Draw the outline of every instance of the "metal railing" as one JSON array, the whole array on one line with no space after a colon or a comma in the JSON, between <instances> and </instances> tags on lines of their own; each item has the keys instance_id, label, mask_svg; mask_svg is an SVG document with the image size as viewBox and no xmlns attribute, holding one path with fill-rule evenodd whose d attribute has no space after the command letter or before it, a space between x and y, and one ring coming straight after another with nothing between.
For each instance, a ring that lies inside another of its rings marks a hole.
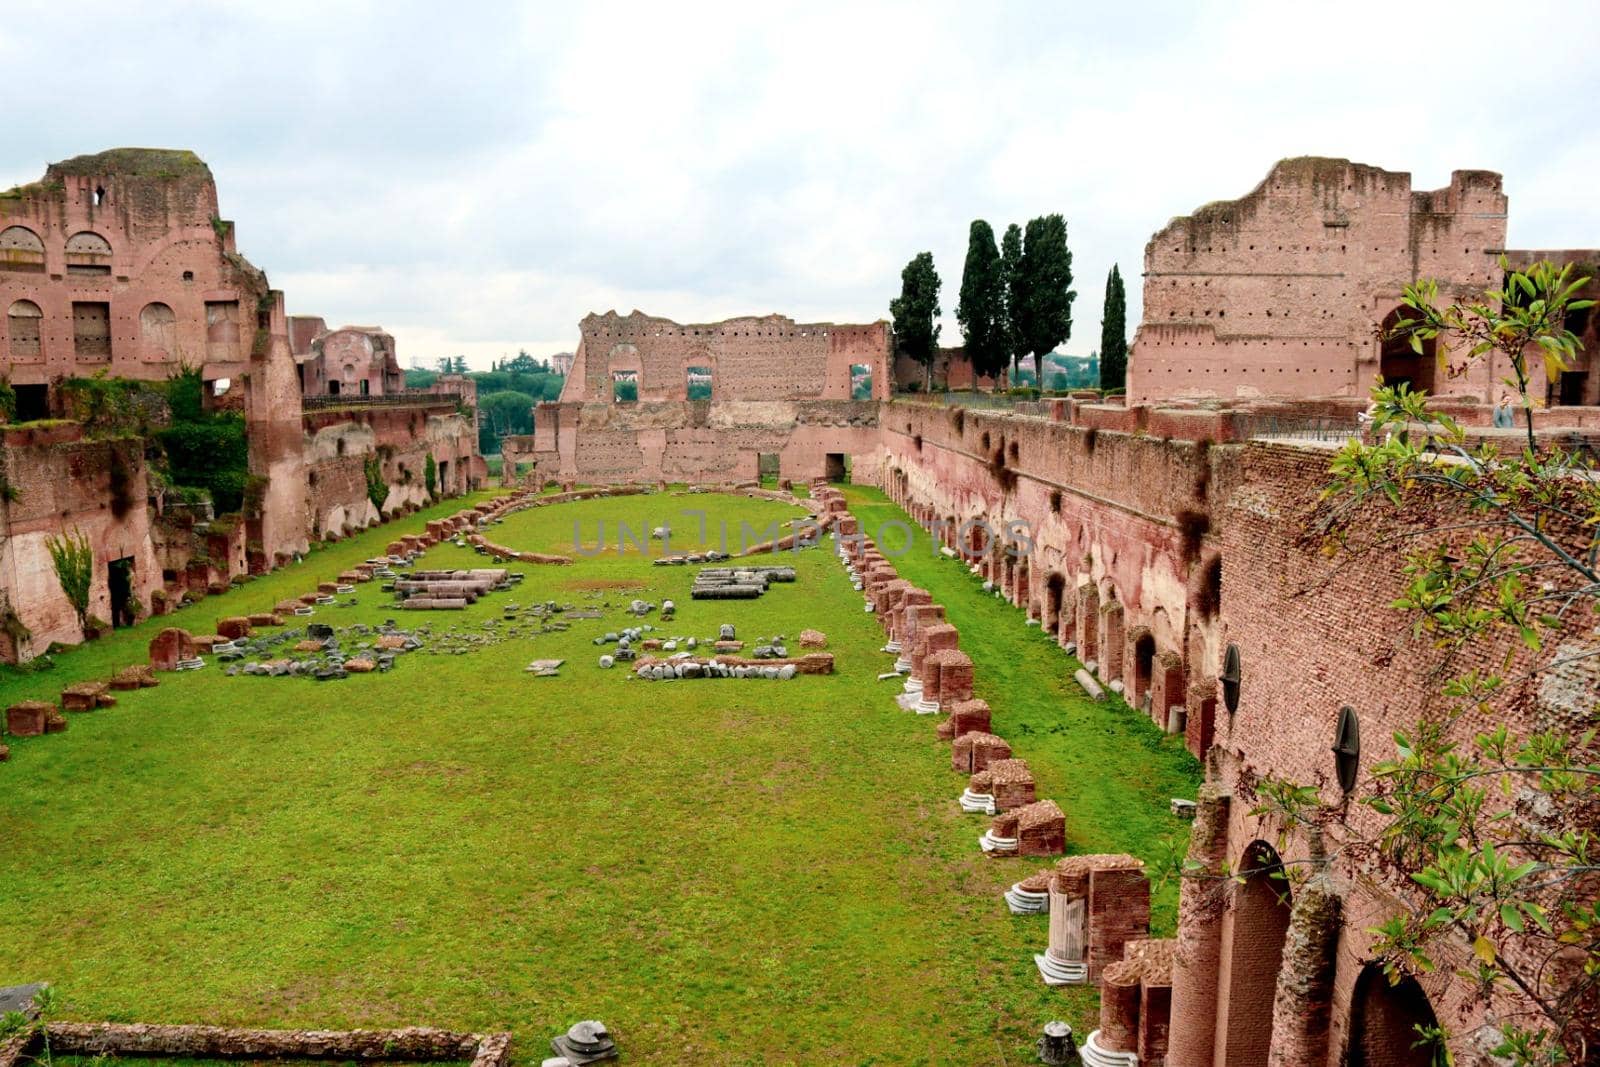
<instances>
[{"instance_id":1,"label":"metal railing","mask_svg":"<svg viewBox=\"0 0 1600 1067\"><path fill-rule=\"evenodd\" d=\"M1357 420L1331 416L1290 416L1240 413L1236 417L1236 430L1241 439L1264 438L1321 441L1338 443L1361 435L1361 425Z\"/></svg>"},{"instance_id":2,"label":"metal railing","mask_svg":"<svg viewBox=\"0 0 1600 1067\"><path fill-rule=\"evenodd\" d=\"M393 407L431 405L459 405L462 401L462 394L454 392L432 392L425 390L405 390L398 393L379 395L315 395L302 397L302 408L307 411L352 408Z\"/></svg>"}]
</instances>

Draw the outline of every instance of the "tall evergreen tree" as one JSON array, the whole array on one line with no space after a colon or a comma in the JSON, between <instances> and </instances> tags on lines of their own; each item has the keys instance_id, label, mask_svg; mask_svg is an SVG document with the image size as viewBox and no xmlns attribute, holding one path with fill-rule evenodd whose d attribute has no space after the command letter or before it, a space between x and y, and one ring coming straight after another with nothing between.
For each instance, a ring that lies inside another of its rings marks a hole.
<instances>
[{"instance_id":1,"label":"tall evergreen tree","mask_svg":"<svg viewBox=\"0 0 1600 1067\"><path fill-rule=\"evenodd\" d=\"M1114 264L1107 279L1102 325L1100 356L1100 385L1105 390L1125 388L1128 347L1126 337L1126 304L1124 284L1118 265Z\"/></svg>"},{"instance_id":2,"label":"tall evergreen tree","mask_svg":"<svg viewBox=\"0 0 1600 1067\"><path fill-rule=\"evenodd\" d=\"M941 283L935 268L931 252L923 252L916 255L902 271L902 294L890 302L890 308L897 350L925 367L925 388L931 390L931 368L937 348L940 327L935 320L943 313L938 301Z\"/></svg>"},{"instance_id":3,"label":"tall evergreen tree","mask_svg":"<svg viewBox=\"0 0 1600 1067\"><path fill-rule=\"evenodd\" d=\"M965 350L975 376L998 376L1004 368L1007 358L1003 325L1005 305L1005 281L993 231L985 220L974 220L969 231L969 240L956 315L964 336Z\"/></svg>"},{"instance_id":4,"label":"tall evergreen tree","mask_svg":"<svg viewBox=\"0 0 1600 1067\"><path fill-rule=\"evenodd\" d=\"M1029 221L1024 232L1020 271L1024 286L1018 309L1013 311L1013 320L1018 326L1020 351L1032 354L1036 381L1042 381L1042 358L1070 337L1072 321L1071 306L1076 294L1072 288L1071 253L1067 243L1066 225L1062 214L1050 214Z\"/></svg>"},{"instance_id":5,"label":"tall evergreen tree","mask_svg":"<svg viewBox=\"0 0 1600 1067\"><path fill-rule=\"evenodd\" d=\"M1026 281L1022 273L1023 234L1019 226L1015 223L1008 225L1001 242L1001 266L1005 281L1005 303L1002 315L1004 366L1008 374L1024 353L1021 346L1018 313L1025 301Z\"/></svg>"}]
</instances>

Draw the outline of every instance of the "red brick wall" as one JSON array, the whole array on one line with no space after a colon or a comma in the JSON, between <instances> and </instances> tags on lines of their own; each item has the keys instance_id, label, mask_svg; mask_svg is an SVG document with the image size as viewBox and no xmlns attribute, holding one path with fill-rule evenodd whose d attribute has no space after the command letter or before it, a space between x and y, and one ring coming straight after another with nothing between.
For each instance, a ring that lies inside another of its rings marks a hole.
<instances>
[{"instance_id":1,"label":"red brick wall","mask_svg":"<svg viewBox=\"0 0 1600 1067\"><path fill-rule=\"evenodd\" d=\"M1146 244L1143 316L1129 361L1130 398L1364 395L1379 366L1375 328L1396 305L1403 286L1420 277L1437 277L1447 295L1475 293L1501 276L1495 259L1505 243L1507 203L1499 175L1482 171L1455 171L1447 188L1414 193L1409 175L1333 159L1303 158L1279 161L1255 190L1238 200L1214 202L1168 224ZM1465 378L1437 381L1440 392L1488 394L1499 374L1485 368Z\"/></svg>"}]
</instances>

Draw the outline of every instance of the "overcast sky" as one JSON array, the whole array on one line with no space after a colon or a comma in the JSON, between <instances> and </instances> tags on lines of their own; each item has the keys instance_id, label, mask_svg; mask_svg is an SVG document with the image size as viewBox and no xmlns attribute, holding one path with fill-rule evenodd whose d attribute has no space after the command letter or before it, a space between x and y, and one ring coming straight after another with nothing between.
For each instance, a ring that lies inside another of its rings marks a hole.
<instances>
[{"instance_id":1,"label":"overcast sky","mask_svg":"<svg viewBox=\"0 0 1600 1067\"><path fill-rule=\"evenodd\" d=\"M4 110L0 186L37 179L47 161L124 145L192 148L210 163L242 251L286 291L290 313L389 327L405 364L461 353L477 368L523 347L540 356L576 346L578 320L589 311L638 309L688 322L775 311L803 320L868 321L885 316L906 259L930 249L944 280L945 342L959 341L953 314L969 221L982 216L996 227L1055 210L1066 215L1079 295L1068 352L1096 349L1105 275L1115 260L1129 279L1130 327L1137 322L1143 244L1169 217L1249 191L1280 156L1336 155L1412 173L1418 189L1445 185L1453 168L1489 168L1505 173L1512 247L1600 247L1600 141L1591 130L1600 89L1599 36L1591 4L1458 3L1423 10L1394 3L942 4L545 4L291 2L199 3L3 0L0 39Z\"/></svg>"}]
</instances>

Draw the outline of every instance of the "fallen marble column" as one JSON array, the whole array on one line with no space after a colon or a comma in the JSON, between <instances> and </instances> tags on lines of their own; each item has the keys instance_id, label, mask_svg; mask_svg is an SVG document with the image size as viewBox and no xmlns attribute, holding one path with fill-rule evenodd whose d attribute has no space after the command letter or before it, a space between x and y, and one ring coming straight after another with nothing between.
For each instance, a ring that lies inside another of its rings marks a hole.
<instances>
[{"instance_id":1,"label":"fallen marble column","mask_svg":"<svg viewBox=\"0 0 1600 1067\"><path fill-rule=\"evenodd\" d=\"M1019 844L1017 816L1013 813L1005 813L995 817L990 826L979 839L980 848L986 854L992 856L1018 855Z\"/></svg>"},{"instance_id":2,"label":"fallen marble column","mask_svg":"<svg viewBox=\"0 0 1600 1067\"><path fill-rule=\"evenodd\" d=\"M1050 909L1049 884L1053 876L1053 870L1046 869L1016 883L1004 894L1004 899L1010 911L1014 914L1047 914Z\"/></svg>"}]
</instances>

